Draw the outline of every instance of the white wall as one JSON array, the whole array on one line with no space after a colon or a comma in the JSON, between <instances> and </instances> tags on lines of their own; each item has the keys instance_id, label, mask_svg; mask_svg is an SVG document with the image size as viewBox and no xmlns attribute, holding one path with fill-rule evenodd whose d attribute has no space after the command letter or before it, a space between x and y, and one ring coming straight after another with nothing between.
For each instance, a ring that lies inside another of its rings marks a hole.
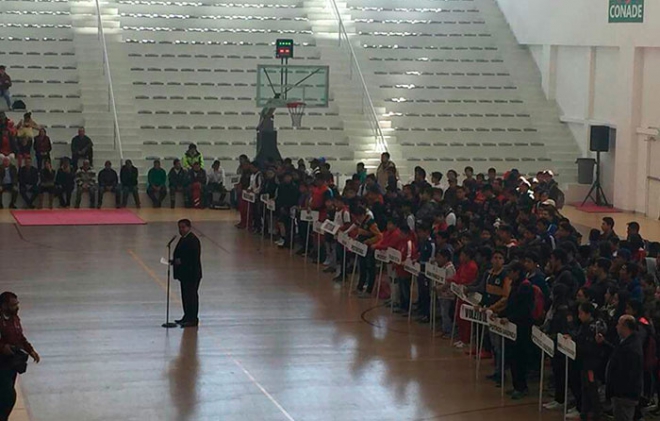
<instances>
[{"instance_id":1,"label":"white wall","mask_svg":"<svg viewBox=\"0 0 660 421\"><path fill-rule=\"evenodd\" d=\"M519 43L528 46L542 75L544 91L548 98L556 100L563 114L562 120L566 122L577 141L583 156L593 156L589 149L589 124L606 124L617 128L617 140L610 153L602 154L602 183L608 199L620 208L645 213L649 210L649 175L660 178L660 165L647 157L651 154L660 157L660 142L647 143L649 138L655 132L647 127L660 127L660 17L660 1L646 0L644 23L608 23L608 0L482 0L497 1Z\"/></svg>"}]
</instances>

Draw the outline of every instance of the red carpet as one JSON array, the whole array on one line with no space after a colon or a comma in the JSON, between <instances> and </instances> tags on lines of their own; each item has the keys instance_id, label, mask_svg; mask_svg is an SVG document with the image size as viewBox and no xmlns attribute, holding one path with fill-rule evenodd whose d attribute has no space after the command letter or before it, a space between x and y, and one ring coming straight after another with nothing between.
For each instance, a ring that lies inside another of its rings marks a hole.
<instances>
[{"instance_id":1,"label":"red carpet","mask_svg":"<svg viewBox=\"0 0 660 421\"><path fill-rule=\"evenodd\" d=\"M598 206L592 203L593 204L586 204L582 207L581 204L575 204L576 209L588 213L621 213L622 210L612 207Z\"/></svg>"},{"instance_id":2,"label":"red carpet","mask_svg":"<svg viewBox=\"0 0 660 421\"><path fill-rule=\"evenodd\" d=\"M91 209L87 210L15 210L11 211L13 216L20 226L47 226L70 225L132 225L145 224L147 223L129 210L124 209L116 210L96 210Z\"/></svg>"}]
</instances>

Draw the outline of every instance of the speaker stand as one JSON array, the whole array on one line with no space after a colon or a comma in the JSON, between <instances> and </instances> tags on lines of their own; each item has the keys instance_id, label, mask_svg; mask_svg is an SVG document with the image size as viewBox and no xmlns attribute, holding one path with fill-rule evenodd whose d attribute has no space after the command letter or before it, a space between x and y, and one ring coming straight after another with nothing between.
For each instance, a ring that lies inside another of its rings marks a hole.
<instances>
[{"instance_id":1,"label":"speaker stand","mask_svg":"<svg viewBox=\"0 0 660 421\"><path fill-rule=\"evenodd\" d=\"M584 206L590 198L597 206L611 207L613 206L609 203L601 186L600 179L600 151L598 151L596 161L596 178L591 187L588 193L584 199L581 206Z\"/></svg>"}]
</instances>

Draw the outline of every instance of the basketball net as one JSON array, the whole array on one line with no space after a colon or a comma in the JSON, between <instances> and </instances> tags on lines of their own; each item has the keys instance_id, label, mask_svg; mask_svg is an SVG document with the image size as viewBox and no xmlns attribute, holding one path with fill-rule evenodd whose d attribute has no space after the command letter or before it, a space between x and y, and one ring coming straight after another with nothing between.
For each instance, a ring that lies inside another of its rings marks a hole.
<instances>
[{"instance_id":1,"label":"basketball net","mask_svg":"<svg viewBox=\"0 0 660 421\"><path fill-rule=\"evenodd\" d=\"M292 123L292 127L296 128L300 128L306 105L304 102L290 102L292 103L287 103L287 107L291 116Z\"/></svg>"}]
</instances>

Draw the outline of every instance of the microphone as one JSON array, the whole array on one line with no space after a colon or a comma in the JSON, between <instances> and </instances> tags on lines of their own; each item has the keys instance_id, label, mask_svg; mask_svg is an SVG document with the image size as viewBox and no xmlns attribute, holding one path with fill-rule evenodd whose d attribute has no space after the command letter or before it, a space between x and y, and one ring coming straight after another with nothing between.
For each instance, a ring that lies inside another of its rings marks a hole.
<instances>
[{"instance_id":1,"label":"microphone","mask_svg":"<svg viewBox=\"0 0 660 421\"><path fill-rule=\"evenodd\" d=\"M167 247L169 247L177 237L176 235L174 236L173 236L169 242L168 241Z\"/></svg>"}]
</instances>

